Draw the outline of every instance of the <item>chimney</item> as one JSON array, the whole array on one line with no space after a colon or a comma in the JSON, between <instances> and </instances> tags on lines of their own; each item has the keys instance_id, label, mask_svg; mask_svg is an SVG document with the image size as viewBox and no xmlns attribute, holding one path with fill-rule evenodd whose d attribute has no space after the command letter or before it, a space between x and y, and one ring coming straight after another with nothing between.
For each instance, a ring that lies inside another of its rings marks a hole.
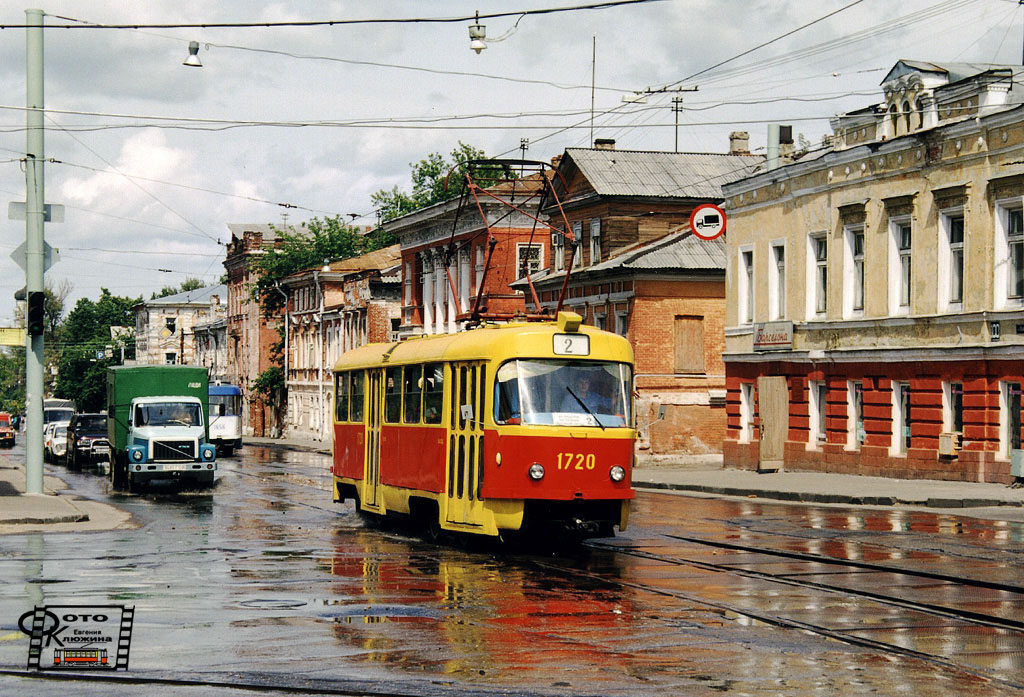
<instances>
[{"instance_id":1,"label":"chimney","mask_svg":"<svg viewBox=\"0 0 1024 697\"><path fill-rule=\"evenodd\" d=\"M599 138L594 140L594 148L602 150L615 150L616 143L615 139Z\"/></svg>"},{"instance_id":2,"label":"chimney","mask_svg":"<svg viewBox=\"0 0 1024 697\"><path fill-rule=\"evenodd\" d=\"M733 131L729 137L729 155L749 155L749 133L745 131Z\"/></svg>"},{"instance_id":3,"label":"chimney","mask_svg":"<svg viewBox=\"0 0 1024 697\"><path fill-rule=\"evenodd\" d=\"M793 147L792 125L783 126L779 124L768 124L767 154L766 169L770 171L779 167L781 159L783 164L787 164L792 161Z\"/></svg>"},{"instance_id":4,"label":"chimney","mask_svg":"<svg viewBox=\"0 0 1024 697\"><path fill-rule=\"evenodd\" d=\"M784 164L788 164L793 162L794 147L793 130L791 125L780 126L779 149L779 153L780 161Z\"/></svg>"}]
</instances>

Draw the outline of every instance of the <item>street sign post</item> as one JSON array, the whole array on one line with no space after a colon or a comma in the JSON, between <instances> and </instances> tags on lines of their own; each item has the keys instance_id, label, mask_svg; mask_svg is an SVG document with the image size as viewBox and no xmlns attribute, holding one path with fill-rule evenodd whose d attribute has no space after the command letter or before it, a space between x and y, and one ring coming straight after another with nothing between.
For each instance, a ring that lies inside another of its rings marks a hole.
<instances>
[{"instance_id":1,"label":"street sign post","mask_svg":"<svg viewBox=\"0 0 1024 697\"><path fill-rule=\"evenodd\" d=\"M696 207L692 212L690 218L690 228L693 234L699 238L708 241L713 240L724 234L726 227L726 216L724 211L719 207L713 204L703 204Z\"/></svg>"}]
</instances>

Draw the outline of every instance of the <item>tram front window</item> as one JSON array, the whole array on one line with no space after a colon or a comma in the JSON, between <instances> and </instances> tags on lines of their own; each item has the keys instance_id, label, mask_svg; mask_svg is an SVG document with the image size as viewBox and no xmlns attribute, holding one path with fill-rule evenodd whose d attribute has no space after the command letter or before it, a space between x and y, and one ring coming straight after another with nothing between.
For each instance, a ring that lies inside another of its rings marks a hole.
<instances>
[{"instance_id":1,"label":"tram front window","mask_svg":"<svg viewBox=\"0 0 1024 697\"><path fill-rule=\"evenodd\" d=\"M242 398L238 395L209 395L209 404L211 416L238 416L241 412L240 402Z\"/></svg>"},{"instance_id":2,"label":"tram front window","mask_svg":"<svg viewBox=\"0 0 1024 697\"><path fill-rule=\"evenodd\" d=\"M495 386L495 421L500 424L554 425L559 426L632 427L631 400L632 369L626 364L610 362L554 360L515 360L504 363L498 370Z\"/></svg>"}]
</instances>

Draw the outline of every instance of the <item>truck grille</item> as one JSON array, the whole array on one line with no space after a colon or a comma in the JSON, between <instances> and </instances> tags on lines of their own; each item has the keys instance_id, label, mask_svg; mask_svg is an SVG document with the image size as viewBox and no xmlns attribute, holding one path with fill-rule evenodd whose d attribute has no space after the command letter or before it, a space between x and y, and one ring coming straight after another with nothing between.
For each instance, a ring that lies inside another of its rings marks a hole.
<instances>
[{"instance_id":1,"label":"truck grille","mask_svg":"<svg viewBox=\"0 0 1024 697\"><path fill-rule=\"evenodd\" d=\"M167 460L194 460L196 456L196 445L195 441L153 441L153 455L152 459L156 461Z\"/></svg>"}]
</instances>

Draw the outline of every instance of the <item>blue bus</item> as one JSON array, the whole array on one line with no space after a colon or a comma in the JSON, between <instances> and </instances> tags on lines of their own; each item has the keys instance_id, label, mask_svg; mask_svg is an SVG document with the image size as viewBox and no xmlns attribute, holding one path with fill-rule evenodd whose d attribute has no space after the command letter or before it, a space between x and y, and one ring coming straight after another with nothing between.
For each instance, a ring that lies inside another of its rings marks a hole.
<instances>
[{"instance_id":1,"label":"blue bus","mask_svg":"<svg viewBox=\"0 0 1024 697\"><path fill-rule=\"evenodd\" d=\"M237 386L218 382L209 384L209 441L217 446L218 454L230 456L235 448L242 448L242 390Z\"/></svg>"}]
</instances>

